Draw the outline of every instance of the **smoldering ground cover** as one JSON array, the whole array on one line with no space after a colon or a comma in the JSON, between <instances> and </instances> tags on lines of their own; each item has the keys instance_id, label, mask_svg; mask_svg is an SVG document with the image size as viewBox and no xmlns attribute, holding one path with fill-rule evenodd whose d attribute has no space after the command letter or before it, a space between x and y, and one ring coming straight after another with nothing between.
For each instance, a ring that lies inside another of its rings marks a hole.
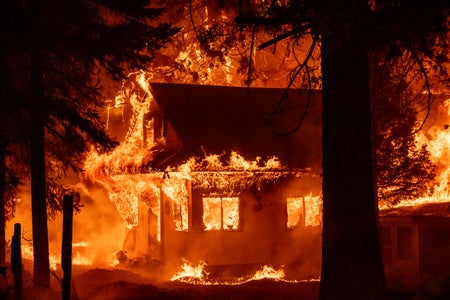
<instances>
[{"instance_id":1,"label":"smoldering ground cover","mask_svg":"<svg viewBox=\"0 0 450 300\"><path fill-rule=\"evenodd\" d=\"M249 282L239 285L198 285L180 282L150 282L133 275L136 280L132 281L123 280L126 276L118 280L114 280L115 276L126 275L122 272L128 272L119 270L107 271L98 269L92 270L80 275L77 279L80 291L79 295L80 299L257 299L316 299L318 290L318 282L304 283L297 283L277 282L269 280L260 280ZM87 286L92 284L91 277L101 277L97 275L102 275L103 280L111 280L96 288L88 288Z\"/></svg>"},{"instance_id":2,"label":"smoldering ground cover","mask_svg":"<svg viewBox=\"0 0 450 300\"><path fill-rule=\"evenodd\" d=\"M115 299L239 299L317 299L318 293L319 282L315 281L311 282L292 283L288 282L279 282L267 279L252 281L237 285L208 285L194 284L177 281L161 281L157 279L146 277L137 273L132 270L95 268L95 269L74 269L72 288L72 299L100 300ZM46 299L60 299L62 294L54 289L46 294ZM30 286L24 288L24 299L33 299L33 288Z\"/></svg>"}]
</instances>

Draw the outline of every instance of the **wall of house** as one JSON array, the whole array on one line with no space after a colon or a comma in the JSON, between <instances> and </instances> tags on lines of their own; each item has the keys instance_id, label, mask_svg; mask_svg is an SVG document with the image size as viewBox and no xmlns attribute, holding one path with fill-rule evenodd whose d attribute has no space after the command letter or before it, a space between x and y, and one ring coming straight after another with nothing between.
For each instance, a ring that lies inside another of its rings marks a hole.
<instances>
[{"instance_id":1,"label":"wall of house","mask_svg":"<svg viewBox=\"0 0 450 300\"><path fill-rule=\"evenodd\" d=\"M304 196L311 192L311 186L304 186L304 190L292 187L301 185L301 179L297 179L296 183L289 183L267 192L244 192L238 195L232 195L239 197L239 227L235 230L205 230L203 222L203 196L209 196L193 187L190 199L189 220L189 231L175 231L172 204L167 198L164 205L163 235L162 233L164 258L165 263L179 266L185 259L196 265L201 260L211 266L238 266L245 267L269 264L277 267L284 266L288 273L307 278L316 278L320 275L321 247L321 226L304 226L304 222L292 228L287 227L286 197L295 195Z\"/></svg>"},{"instance_id":2,"label":"wall of house","mask_svg":"<svg viewBox=\"0 0 450 300\"><path fill-rule=\"evenodd\" d=\"M413 288L421 286L427 282L450 276L450 218L446 217L408 216L390 216L380 218L380 233L384 265L388 286L399 287Z\"/></svg>"}]
</instances>

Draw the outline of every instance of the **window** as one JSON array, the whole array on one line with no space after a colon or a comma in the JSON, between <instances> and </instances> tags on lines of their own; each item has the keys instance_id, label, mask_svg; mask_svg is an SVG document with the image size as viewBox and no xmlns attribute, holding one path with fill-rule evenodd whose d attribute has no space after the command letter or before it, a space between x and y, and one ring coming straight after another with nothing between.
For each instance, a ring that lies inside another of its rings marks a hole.
<instances>
[{"instance_id":1,"label":"window","mask_svg":"<svg viewBox=\"0 0 450 300\"><path fill-rule=\"evenodd\" d=\"M290 197L292 198L287 198L287 227L290 228L296 227L300 222L301 220L304 225L304 204L303 197Z\"/></svg>"},{"instance_id":2,"label":"window","mask_svg":"<svg viewBox=\"0 0 450 300\"><path fill-rule=\"evenodd\" d=\"M398 226L397 229L397 259L400 260L409 261L413 259L413 234L412 227L408 226Z\"/></svg>"},{"instance_id":3,"label":"window","mask_svg":"<svg viewBox=\"0 0 450 300\"><path fill-rule=\"evenodd\" d=\"M239 230L239 197L203 197L203 223L205 231L224 230Z\"/></svg>"},{"instance_id":4,"label":"window","mask_svg":"<svg viewBox=\"0 0 450 300\"><path fill-rule=\"evenodd\" d=\"M321 217L322 201L321 196L314 196L311 194L303 197L290 197L286 199L287 219L287 227L291 228L295 227L300 224L303 226L319 226L321 223Z\"/></svg>"}]
</instances>

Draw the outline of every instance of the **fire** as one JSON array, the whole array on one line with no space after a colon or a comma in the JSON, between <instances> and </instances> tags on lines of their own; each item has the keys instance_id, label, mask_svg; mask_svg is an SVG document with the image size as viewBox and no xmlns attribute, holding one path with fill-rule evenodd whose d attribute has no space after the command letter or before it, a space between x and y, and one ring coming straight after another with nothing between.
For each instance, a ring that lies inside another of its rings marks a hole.
<instances>
[{"instance_id":1,"label":"fire","mask_svg":"<svg viewBox=\"0 0 450 300\"><path fill-rule=\"evenodd\" d=\"M304 209L303 204L304 206L303 198L299 197L295 197L297 198L288 198L287 201L287 213L288 219L287 224L288 228L292 228L296 226L300 221L301 218L304 213Z\"/></svg>"},{"instance_id":2,"label":"fire","mask_svg":"<svg viewBox=\"0 0 450 300\"><path fill-rule=\"evenodd\" d=\"M205 196L200 196L198 204L202 212L200 226L202 231L242 231L245 225L241 215L242 205L240 196L245 192L264 193L266 188L269 190L283 180L302 177L310 174L310 169L294 170L288 169L277 156L247 158L236 151L217 153L208 153L208 149L203 149L203 156L191 157L180 165L170 166L163 170L156 170L151 168L153 160L160 151L165 149L166 141L163 134L154 133L158 126L153 118L147 117L156 114L152 109L159 109L148 82L147 73L130 74L131 83L125 84L116 98L110 104L108 113L120 115L120 111L126 107L132 111L127 132L119 146L110 153L97 153L94 148L87 158L84 169L87 182L98 184L106 190L109 199L115 206L124 224L128 228L122 248L112 250L124 254L125 258L117 260L121 263L138 260L146 255L157 262L163 258L164 247L170 247L167 241L168 229L178 232L190 232L190 221L192 190ZM311 193L300 197L302 208L301 216L288 213L288 225L302 221L302 226L319 226L321 222L321 196ZM185 261L180 271L174 275L172 280L188 280L210 284L214 284L205 270L206 264L202 262L195 266ZM253 275L240 278L224 284L239 284L251 280L259 280L264 278L286 281L283 269L277 270L270 266L265 266ZM161 228L170 221L169 227ZM141 237L142 244L135 242Z\"/></svg>"},{"instance_id":3,"label":"fire","mask_svg":"<svg viewBox=\"0 0 450 300\"><path fill-rule=\"evenodd\" d=\"M99 154L93 149L85 161L85 177L91 181L101 184L108 192L110 200L115 204L120 215L130 228L138 225L138 209L139 201L144 202L154 215L160 217L160 198L162 194L172 201L175 215L177 215L176 231L187 231L187 217L188 181L202 189L217 189L224 190L231 196L237 189L254 184L260 189L262 185L294 174L294 172L287 172L279 159L274 156L264 161L259 157L253 160L248 160L233 150L225 163L224 154L205 154L204 158L192 157L183 164L175 168L169 168L163 172L144 168L147 162L152 161L154 149L165 142L163 138L155 140L152 131L153 125L151 121L146 120L145 115L149 113L154 99L149 86L146 73L130 74L136 78L130 88L123 88L113 102L112 107L122 107L125 103L129 103L133 111L128 131L123 142L111 153L105 154ZM237 202L231 197L215 199L222 202L223 215L219 215L213 199L205 200L204 205L205 211L212 212L205 216L204 222L206 227L215 228L219 224L212 224L212 220L222 219L220 227L236 230L239 225L239 216L236 208ZM158 227L158 240L160 230Z\"/></svg>"},{"instance_id":4,"label":"fire","mask_svg":"<svg viewBox=\"0 0 450 300\"><path fill-rule=\"evenodd\" d=\"M310 194L304 197L305 207L305 226L318 226L321 224L322 218L322 199L321 195L313 196L311 192Z\"/></svg>"},{"instance_id":5,"label":"fire","mask_svg":"<svg viewBox=\"0 0 450 300\"><path fill-rule=\"evenodd\" d=\"M200 261L196 266L183 258L184 261L181 267L181 271L177 272L171 277L170 281L179 281L192 284L213 285L240 285L251 281L269 279L275 281L291 282L292 283L306 281L319 281L320 279L301 280L301 281L285 279L285 273L283 268L277 269L269 265L264 265L252 275L239 277L232 280L225 281L223 280L213 280L209 277L210 273L205 270L207 265L204 261Z\"/></svg>"},{"instance_id":6,"label":"fire","mask_svg":"<svg viewBox=\"0 0 450 300\"><path fill-rule=\"evenodd\" d=\"M205 261L200 261L198 265L197 266L193 265L186 260L184 260L184 264L180 267L183 269L172 276L171 281L182 280L188 278L190 282L194 281L205 282L206 277L210 274L203 269L206 265Z\"/></svg>"},{"instance_id":7,"label":"fire","mask_svg":"<svg viewBox=\"0 0 450 300\"><path fill-rule=\"evenodd\" d=\"M283 269L275 270L273 267L265 265L253 275L250 280L273 279L271 280L279 281L284 279L285 275Z\"/></svg>"},{"instance_id":8,"label":"fire","mask_svg":"<svg viewBox=\"0 0 450 300\"><path fill-rule=\"evenodd\" d=\"M319 226L321 223L322 199L321 195L314 196L310 193L303 197L291 197L287 198L287 212L288 220L287 224L288 228L293 228L297 226L301 223L305 226Z\"/></svg>"},{"instance_id":9,"label":"fire","mask_svg":"<svg viewBox=\"0 0 450 300\"><path fill-rule=\"evenodd\" d=\"M237 230L239 227L239 198L235 197L203 197L203 221L204 227L206 231L215 230Z\"/></svg>"},{"instance_id":10,"label":"fire","mask_svg":"<svg viewBox=\"0 0 450 300\"><path fill-rule=\"evenodd\" d=\"M72 246L74 250L72 254L72 264L78 266L87 266L92 265L92 260L77 250L79 244L75 242ZM23 259L32 261L34 256L33 255L33 246L27 243L21 245L21 250ZM51 254L49 256L50 270L55 271L60 270L61 260L61 255ZM85 244L86 246L89 244Z\"/></svg>"},{"instance_id":11,"label":"fire","mask_svg":"<svg viewBox=\"0 0 450 300\"><path fill-rule=\"evenodd\" d=\"M416 205L432 203L445 203L450 201L449 179L450 173L450 168L447 163L450 158L450 131L447 124L443 126L432 126L428 131L423 130L418 132L416 135L416 139L418 147L426 146L431 156L431 161L437 166L436 173L435 183L432 187L428 189L427 193L422 196L415 199L406 199L393 206L394 207L415 206ZM439 120L447 123L450 119L450 98L443 102L443 106L447 109L447 120ZM380 202L380 209L390 208L390 206Z\"/></svg>"}]
</instances>

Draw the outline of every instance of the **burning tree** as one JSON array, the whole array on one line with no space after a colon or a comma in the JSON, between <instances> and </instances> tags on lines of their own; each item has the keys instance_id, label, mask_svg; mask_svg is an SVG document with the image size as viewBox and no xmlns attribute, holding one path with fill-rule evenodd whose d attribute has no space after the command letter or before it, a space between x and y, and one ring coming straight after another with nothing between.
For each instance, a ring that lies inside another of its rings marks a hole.
<instances>
[{"instance_id":1,"label":"burning tree","mask_svg":"<svg viewBox=\"0 0 450 300\"><path fill-rule=\"evenodd\" d=\"M414 77L409 74L410 70L418 67L410 55L406 55L394 61L379 60L372 58L371 91L373 106L373 140L375 148L375 153L378 199L380 205L394 205L401 201L419 197L426 194L434 180L436 167L430 158L430 153L426 144L419 144L416 134L423 126L428 116L420 117L419 112L427 111L429 103L432 99L423 94L423 88L417 85Z\"/></svg>"},{"instance_id":2,"label":"burning tree","mask_svg":"<svg viewBox=\"0 0 450 300\"><path fill-rule=\"evenodd\" d=\"M67 170L80 170L83 157L90 144L103 152L112 149L116 144L105 132L96 108L103 104L102 87L100 80L108 77L117 80L125 77L129 70L142 68L152 61L157 50L163 47L178 30L167 23L158 23L157 18L162 15L162 8L151 6L148 1L125 2L121 1L106 2L102 1L45 1L33 0L22 3L8 2L2 3L2 69L8 76L7 89L2 89L3 96L14 114L22 117L13 120L11 127L22 130L25 134L19 139L2 139L3 150L17 142L21 145L31 144L30 159L23 163L28 164L31 174L34 264L34 281L37 286L49 287L49 258L47 224L47 203L59 210L59 200L56 196L61 193L61 187L58 183ZM2 161L16 156L2 150ZM7 204L6 194L2 191L2 206ZM2 167L2 181L8 179ZM16 164L11 166L12 171L22 165Z\"/></svg>"}]
</instances>

